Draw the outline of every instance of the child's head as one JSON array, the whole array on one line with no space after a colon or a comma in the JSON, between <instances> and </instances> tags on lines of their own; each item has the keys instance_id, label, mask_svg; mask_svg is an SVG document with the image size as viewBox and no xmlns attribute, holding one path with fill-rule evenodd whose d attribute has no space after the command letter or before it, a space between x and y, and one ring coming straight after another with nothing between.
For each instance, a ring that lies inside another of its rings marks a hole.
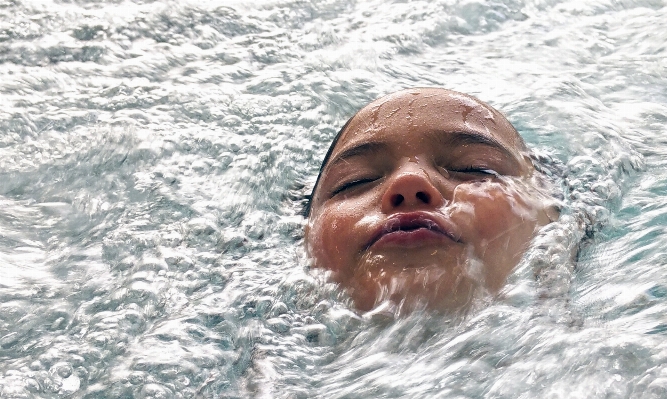
<instances>
[{"instance_id":1,"label":"child's head","mask_svg":"<svg viewBox=\"0 0 667 399\"><path fill-rule=\"evenodd\" d=\"M342 129L326 157L309 205L306 238L307 249L316 266L331 271L333 279L345 288L359 309L368 311L384 300L408 309L421 304L437 309L458 309L468 303L476 290L482 288L494 294L502 287L506 278L519 261L537 229L550 221L543 197L530 182L535 171L522 138L504 116L488 105L468 95L437 88L418 88L393 93L369 104L352 117Z\"/></svg>"}]
</instances>

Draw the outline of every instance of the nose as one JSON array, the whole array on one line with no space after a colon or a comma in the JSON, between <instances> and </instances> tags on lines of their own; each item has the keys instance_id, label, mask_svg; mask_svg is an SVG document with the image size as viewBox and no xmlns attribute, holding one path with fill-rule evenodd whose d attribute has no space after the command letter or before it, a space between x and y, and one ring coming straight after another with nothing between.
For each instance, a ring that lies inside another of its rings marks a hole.
<instances>
[{"instance_id":1,"label":"nose","mask_svg":"<svg viewBox=\"0 0 667 399\"><path fill-rule=\"evenodd\" d=\"M426 170L421 166L414 162L405 162L389 179L388 184L382 198L382 211L388 213L398 210L407 210L417 208L437 208L443 206L446 200L442 192L436 187L441 185L433 181Z\"/></svg>"}]
</instances>

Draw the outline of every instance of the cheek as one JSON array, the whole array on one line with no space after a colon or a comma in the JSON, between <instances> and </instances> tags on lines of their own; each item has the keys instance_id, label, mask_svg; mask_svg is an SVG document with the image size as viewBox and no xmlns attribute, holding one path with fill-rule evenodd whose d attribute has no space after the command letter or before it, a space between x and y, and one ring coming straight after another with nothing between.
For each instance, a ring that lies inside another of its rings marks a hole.
<instances>
[{"instance_id":1,"label":"cheek","mask_svg":"<svg viewBox=\"0 0 667 399\"><path fill-rule=\"evenodd\" d=\"M521 259L539 224L538 220L539 210L537 203L523 190L504 184L489 182L460 185L455 191L452 206L452 219L463 229L462 239L471 245L475 257L482 261L486 285L494 292L502 287L507 276Z\"/></svg>"},{"instance_id":2,"label":"cheek","mask_svg":"<svg viewBox=\"0 0 667 399\"><path fill-rule=\"evenodd\" d=\"M471 235L468 239L472 242L483 240L487 241L501 239L502 237L523 239L532 237L536 226L539 209L537 205L522 188L494 182L479 182L468 184L461 184L455 189L452 207L461 224Z\"/></svg>"},{"instance_id":3,"label":"cheek","mask_svg":"<svg viewBox=\"0 0 667 399\"><path fill-rule=\"evenodd\" d=\"M310 220L306 239L308 254L314 259L314 266L330 270L338 274L350 268L356 248L354 244L357 240L354 229L357 220L353 214L340 205L333 205L325 208Z\"/></svg>"}]
</instances>

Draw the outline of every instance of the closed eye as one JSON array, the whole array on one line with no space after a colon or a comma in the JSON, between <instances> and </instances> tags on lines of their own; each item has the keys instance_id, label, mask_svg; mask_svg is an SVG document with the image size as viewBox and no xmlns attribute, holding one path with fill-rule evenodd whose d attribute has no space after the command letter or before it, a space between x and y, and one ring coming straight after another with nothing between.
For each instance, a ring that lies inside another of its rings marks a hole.
<instances>
[{"instance_id":1,"label":"closed eye","mask_svg":"<svg viewBox=\"0 0 667 399\"><path fill-rule=\"evenodd\" d=\"M494 170L482 167L469 166L464 168L458 169L449 169L450 172L452 172L473 175L477 175L487 177L500 177L500 174Z\"/></svg>"},{"instance_id":2,"label":"closed eye","mask_svg":"<svg viewBox=\"0 0 667 399\"><path fill-rule=\"evenodd\" d=\"M340 193L362 185L368 183L370 183L378 179L374 178L364 178L362 179L352 180L352 181L345 183L338 187L333 191L331 195L332 197Z\"/></svg>"}]
</instances>

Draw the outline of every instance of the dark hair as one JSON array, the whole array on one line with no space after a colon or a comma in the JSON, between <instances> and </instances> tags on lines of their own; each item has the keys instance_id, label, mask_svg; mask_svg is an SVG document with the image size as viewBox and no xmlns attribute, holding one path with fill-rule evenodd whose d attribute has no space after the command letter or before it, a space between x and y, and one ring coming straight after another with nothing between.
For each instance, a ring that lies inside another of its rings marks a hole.
<instances>
[{"instance_id":1,"label":"dark hair","mask_svg":"<svg viewBox=\"0 0 667 399\"><path fill-rule=\"evenodd\" d=\"M310 195L306 195L306 203L302 211L302 215L307 218L310 216L312 201L314 196L324 169L327 164L332 153L336 145L343 133L347 127L357 114L357 112L346 122L336 135L331 144L324 158L319 171L317 179L313 188Z\"/></svg>"}]
</instances>

